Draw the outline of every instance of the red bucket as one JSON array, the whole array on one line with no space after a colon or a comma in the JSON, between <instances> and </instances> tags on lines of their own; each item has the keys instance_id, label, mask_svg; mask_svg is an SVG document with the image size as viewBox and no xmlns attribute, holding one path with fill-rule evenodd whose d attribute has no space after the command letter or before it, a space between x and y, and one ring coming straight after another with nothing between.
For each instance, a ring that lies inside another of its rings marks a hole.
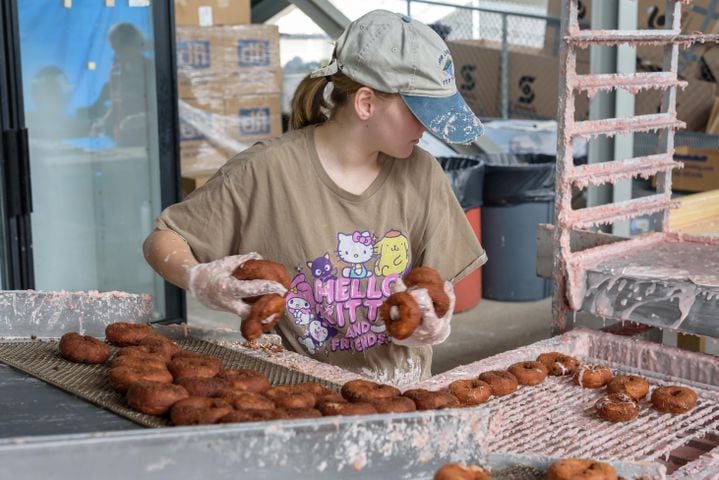
<instances>
[{"instance_id":1,"label":"red bucket","mask_svg":"<svg viewBox=\"0 0 719 480\"><path fill-rule=\"evenodd\" d=\"M479 268L455 284L456 303L455 312L459 312L473 308L480 302L482 295L482 281L481 268ZM471 209L466 212L466 216L478 240L481 240L481 208L477 207Z\"/></svg>"}]
</instances>

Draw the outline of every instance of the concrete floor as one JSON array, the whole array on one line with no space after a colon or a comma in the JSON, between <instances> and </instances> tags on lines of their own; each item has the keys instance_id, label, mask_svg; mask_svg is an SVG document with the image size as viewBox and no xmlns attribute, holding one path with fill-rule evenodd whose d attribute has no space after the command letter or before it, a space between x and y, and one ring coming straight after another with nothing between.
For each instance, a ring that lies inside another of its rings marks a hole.
<instances>
[{"instance_id":1,"label":"concrete floor","mask_svg":"<svg viewBox=\"0 0 719 480\"><path fill-rule=\"evenodd\" d=\"M448 340L434 349L433 374L440 373L460 365L467 364L486 357L549 337L551 320L551 297L540 301L516 303L499 302L482 299L475 308L456 314L453 320L452 332ZM188 295L188 323L207 328L216 328L220 327L238 329L239 325L235 316L206 309Z\"/></svg>"}]
</instances>

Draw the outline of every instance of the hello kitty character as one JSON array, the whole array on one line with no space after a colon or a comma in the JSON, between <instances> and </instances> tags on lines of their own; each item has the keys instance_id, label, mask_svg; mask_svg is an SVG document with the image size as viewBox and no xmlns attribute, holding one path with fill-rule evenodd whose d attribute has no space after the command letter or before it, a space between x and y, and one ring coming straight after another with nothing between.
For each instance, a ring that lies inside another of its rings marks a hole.
<instances>
[{"instance_id":1,"label":"hello kitty character","mask_svg":"<svg viewBox=\"0 0 719 480\"><path fill-rule=\"evenodd\" d=\"M298 274L292 281L288 292L285 299L287 310L293 318L296 325L307 326L314 318L314 312L315 304L311 286L306 282L304 274Z\"/></svg>"},{"instance_id":2,"label":"hello kitty character","mask_svg":"<svg viewBox=\"0 0 719 480\"><path fill-rule=\"evenodd\" d=\"M338 333L336 329L326 322L322 316L318 314L317 317L310 322L308 330L305 336L297 337L298 341L303 344L306 350L312 355L316 354L318 349L326 342L326 340L334 336Z\"/></svg>"},{"instance_id":3,"label":"hello kitty character","mask_svg":"<svg viewBox=\"0 0 719 480\"><path fill-rule=\"evenodd\" d=\"M362 232L356 231L351 234L338 233L338 257L344 262L351 266L342 269L342 276L346 278L362 279L372 276L372 272L367 269L365 265L374 255L374 240L372 234L367 231Z\"/></svg>"}]
</instances>

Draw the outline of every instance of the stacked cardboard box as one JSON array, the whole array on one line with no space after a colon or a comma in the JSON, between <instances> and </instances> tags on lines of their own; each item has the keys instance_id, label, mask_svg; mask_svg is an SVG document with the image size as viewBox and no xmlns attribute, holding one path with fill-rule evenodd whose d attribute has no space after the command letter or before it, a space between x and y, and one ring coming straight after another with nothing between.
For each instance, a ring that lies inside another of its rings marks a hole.
<instances>
[{"instance_id":1,"label":"stacked cardboard box","mask_svg":"<svg viewBox=\"0 0 719 480\"><path fill-rule=\"evenodd\" d=\"M556 119L558 104L558 83L559 61L557 56L541 49L511 47L508 52L508 97L510 118L533 118ZM501 45L483 40L464 40L448 42L454 61L458 89L474 112L481 117L501 117L501 90L500 67ZM585 119L588 112L588 102L586 97L577 97L576 106L576 118ZM588 64L579 58L577 68L580 73L588 73Z\"/></svg>"},{"instance_id":2,"label":"stacked cardboard box","mask_svg":"<svg viewBox=\"0 0 719 480\"><path fill-rule=\"evenodd\" d=\"M281 135L280 97L282 89L282 74L279 56L279 34L277 27L268 25L227 25L218 23L249 19L249 1L241 0L247 7L247 15L224 16L222 7L228 0L213 0L215 7L213 21L209 26L201 26L203 16L195 12L197 4L207 4L209 1L188 0L182 3L193 4L176 30L178 92L180 100L181 144L182 173L199 172L211 173L233 156L256 141ZM239 6L237 2L232 2L233 9Z\"/></svg>"}]
</instances>

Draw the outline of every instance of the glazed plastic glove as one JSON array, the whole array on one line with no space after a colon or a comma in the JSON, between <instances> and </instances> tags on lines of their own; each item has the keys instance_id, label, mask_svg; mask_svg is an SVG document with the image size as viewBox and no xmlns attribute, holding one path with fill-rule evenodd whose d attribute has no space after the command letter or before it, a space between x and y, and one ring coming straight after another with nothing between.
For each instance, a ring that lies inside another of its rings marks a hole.
<instances>
[{"instance_id":1,"label":"glazed plastic glove","mask_svg":"<svg viewBox=\"0 0 719 480\"><path fill-rule=\"evenodd\" d=\"M452 283L447 281L444 284L444 290L450 299L449 307L446 313L443 317L437 317L433 305L432 301L426 289L413 287L408 290L401 277L391 287L392 293L403 291L408 291L416 301L421 311L421 323L408 338L401 340L392 338L393 342L399 345L408 346L435 345L444 342L451 332L451 321L456 299Z\"/></svg>"},{"instance_id":2,"label":"glazed plastic glove","mask_svg":"<svg viewBox=\"0 0 719 480\"><path fill-rule=\"evenodd\" d=\"M187 280L188 289L199 302L211 309L234 313L244 319L249 313L251 306L244 302L243 298L252 297L275 293L284 295L287 291L283 285L277 282L266 280L238 280L232 274L235 269L251 259L262 259L261 255L253 252L248 254L228 256L211 262L194 265L187 270Z\"/></svg>"}]
</instances>

